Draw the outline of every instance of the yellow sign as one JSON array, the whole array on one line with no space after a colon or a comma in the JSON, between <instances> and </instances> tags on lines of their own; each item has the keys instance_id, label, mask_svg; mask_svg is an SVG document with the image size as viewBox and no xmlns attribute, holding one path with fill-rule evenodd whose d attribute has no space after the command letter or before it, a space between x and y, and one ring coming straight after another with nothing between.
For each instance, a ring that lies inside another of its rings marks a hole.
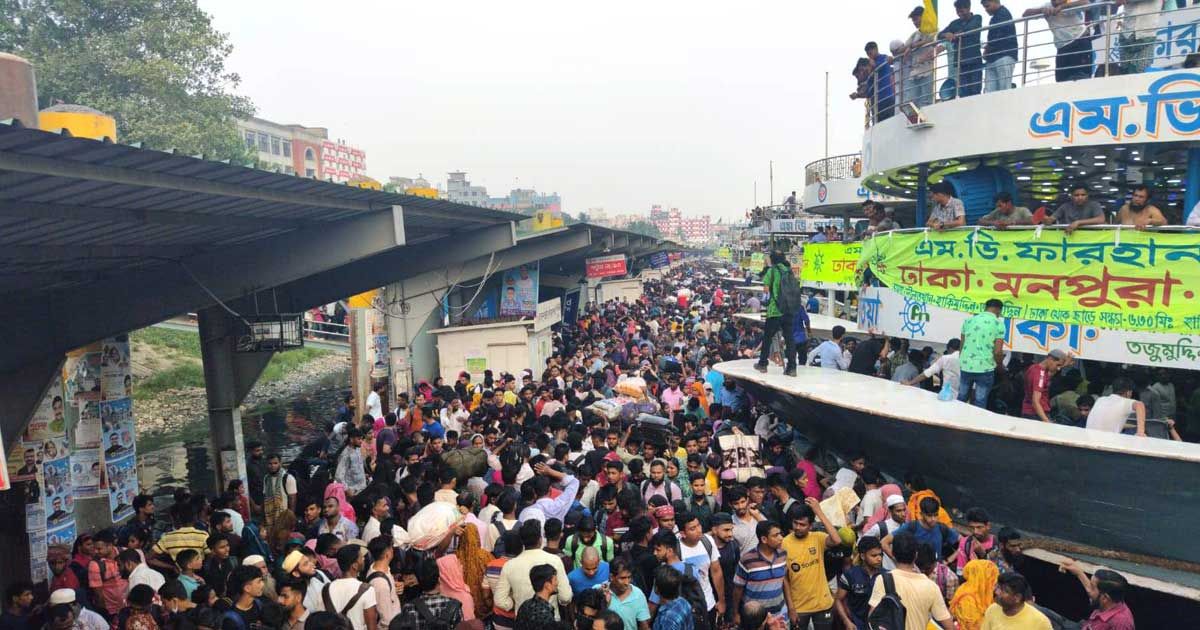
<instances>
[{"instance_id":1,"label":"yellow sign","mask_svg":"<svg viewBox=\"0 0 1200 630\"><path fill-rule=\"evenodd\" d=\"M765 255L759 251L751 254L748 264L744 260L743 263L744 266L751 271L760 272L765 268Z\"/></svg>"},{"instance_id":2,"label":"yellow sign","mask_svg":"<svg viewBox=\"0 0 1200 630\"><path fill-rule=\"evenodd\" d=\"M860 268L867 268L886 285L905 296L948 309L978 313L989 298L1002 299L1006 317L1104 329L1196 334L1200 329L1200 236L1189 233L1157 233L1132 231L1078 231L1068 236L1062 231L1048 229L1042 232L977 230L880 235L863 243Z\"/></svg>"},{"instance_id":3,"label":"yellow sign","mask_svg":"<svg viewBox=\"0 0 1200 630\"><path fill-rule=\"evenodd\" d=\"M723 260L730 261L732 260L732 250L727 247L721 247L716 250L715 254L716 258Z\"/></svg>"},{"instance_id":4,"label":"yellow sign","mask_svg":"<svg viewBox=\"0 0 1200 630\"><path fill-rule=\"evenodd\" d=\"M379 292L378 288L367 291L353 296L347 299L347 303L350 308L371 308L375 299Z\"/></svg>"},{"instance_id":5,"label":"yellow sign","mask_svg":"<svg viewBox=\"0 0 1200 630\"><path fill-rule=\"evenodd\" d=\"M799 280L803 285L821 288L831 288L852 289L856 288L855 277L856 268L862 251L862 243L829 242L825 243L805 243Z\"/></svg>"}]
</instances>

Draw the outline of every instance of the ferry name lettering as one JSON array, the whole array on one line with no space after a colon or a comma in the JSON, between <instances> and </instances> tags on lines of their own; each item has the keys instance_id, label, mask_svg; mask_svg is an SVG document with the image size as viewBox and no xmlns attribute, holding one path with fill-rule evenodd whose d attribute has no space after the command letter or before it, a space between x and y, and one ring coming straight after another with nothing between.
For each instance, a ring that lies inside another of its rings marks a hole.
<instances>
[{"instance_id":1,"label":"ferry name lettering","mask_svg":"<svg viewBox=\"0 0 1200 630\"><path fill-rule=\"evenodd\" d=\"M908 285L937 287L942 289L955 288L960 288L968 292L971 287L971 279L977 273L966 265L959 269L946 269L925 267L922 262L914 266L898 266L902 283Z\"/></svg>"},{"instance_id":2,"label":"ferry name lettering","mask_svg":"<svg viewBox=\"0 0 1200 630\"><path fill-rule=\"evenodd\" d=\"M1174 344L1145 342L1130 340L1125 342L1127 351L1132 355L1144 354L1152 363L1179 361L1184 358L1195 360L1197 356L1197 352L1200 348L1195 347L1191 339L1187 337L1182 337Z\"/></svg>"},{"instance_id":3,"label":"ferry name lettering","mask_svg":"<svg viewBox=\"0 0 1200 630\"><path fill-rule=\"evenodd\" d=\"M1200 133L1200 74L1192 72L1174 72L1156 80L1149 85L1146 92L1135 97L1113 96L1052 103L1045 110L1031 114L1028 127L1029 135L1036 138L1059 137L1069 143L1074 141L1076 134L1088 135L1102 133L1114 140L1132 139L1144 134L1157 139L1161 127L1167 127L1170 134L1189 135ZM1191 34L1189 47L1198 48L1195 37L1197 24L1180 26ZM1140 122L1130 119L1136 103L1141 105L1143 118ZM1160 41L1159 49L1165 45Z\"/></svg>"},{"instance_id":4,"label":"ferry name lettering","mask_svg":"<svg viewBox=\"0 0 1200 630\"><path fill-rule=\"evenodd\" d=\"M1156 38L1155 57L1170 57L1190 54L1198 52L1197 47L1197 22L1187 22L1176 24L1164 16L1167 25L1155 31Z\"/></svg>"},{"instance_id":5,"label":"ferry name lettering","mask_svg":"<svg viewBox=\"0 0 1200 630\"><path fill-rule=\"evenodd\" d=\"M1147 278L1113 275L1105 266L1099 276L1084 274L1071 275L995 272L990 273L996 280L991 288L995 291L1009 293L1013 298L1040 293L1049 293L1056 301L1064 294L1075 298L1078 305L1085 308L1094 308L1106 306L1137 308L1143 306L1169 306L1173 288L1183 283L1166 271L1161 278Z\"/></svg>"}]
</instances>

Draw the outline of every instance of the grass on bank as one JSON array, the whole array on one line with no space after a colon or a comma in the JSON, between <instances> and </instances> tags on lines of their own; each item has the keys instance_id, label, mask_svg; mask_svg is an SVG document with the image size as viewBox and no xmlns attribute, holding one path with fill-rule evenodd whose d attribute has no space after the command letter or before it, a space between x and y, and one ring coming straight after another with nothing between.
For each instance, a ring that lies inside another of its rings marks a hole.
<instances>
[{"instance_id":1,"label":"grass on bank","mask_svg":"<svg viewBox=\"0 0 1200 630\"><path fill-rule=\"evenodd\" d=\"M134 383L134 400L148 400L167 390L193 387L204 388L204 379L198 333L151 327L136 331L130 335L132 341L167 349L180 362ZM289 374L298 370L304 365L331 352L327 350L305 347L300 349L274 354L258 381L268 383L282 380Z\"/></svg>"}]
</instances>

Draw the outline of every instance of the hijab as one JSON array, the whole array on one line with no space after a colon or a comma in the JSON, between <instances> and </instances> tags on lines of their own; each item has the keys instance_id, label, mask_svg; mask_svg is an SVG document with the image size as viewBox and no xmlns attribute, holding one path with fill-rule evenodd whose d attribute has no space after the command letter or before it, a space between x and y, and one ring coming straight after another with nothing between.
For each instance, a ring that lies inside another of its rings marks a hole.
<instances>
[{"instance_id":1,"label":"hijab","mask_svg":"<svg viewBox=\"0 0 1200 630\"><path fill-rule=\"evenodd\" d=\"M470 590L465 583L460 562L457 556L451 555L445 555L438 558L436 562L439 568L439 590L442 595L457 600L462 604L463 620L468 621L475 619L475 606Z\"/></svg>"},{"instance_id":2,"label":"hijab","mask_svg":"<svg viewBox=\"0 0 1200 630\"><path fill-rule=\"evenodd\" d=\"M339 501L340 510L343 516L352 522L356 522L356 516L354 508L347 499L345 489L346 487L340 482L334 481L326 486L323 498L326 499L333 497Z\"/></svg>"},{"instance_id":3,"label":"hijab","mask_svg":"<svg viewBox=\"0 0 1200 630\"><path fill-rule=\"evenodd\" d=\"M951 613L958 622L960 630L980 630L985 612L993 602L994 592L999 573L998 567L992 561L977 559L967 563L963 570L963 582L956 590L949 606Z\"/></svg>"},{"instance_id":4,"label":"hijab","mask_svg":"<svg viewBox=\"0 0 1200 630\"><path fill-rule=\"evenodd\" d=\"M897 484L885 484L880 489L882 506L876 510L874 514L870 515L863 530L865 531L877 523L881 522L888 518L889 511L887 507L887 501L891 496L896 495L902 496L902 492L900 488Z\"/></svg>"}]
</instances>

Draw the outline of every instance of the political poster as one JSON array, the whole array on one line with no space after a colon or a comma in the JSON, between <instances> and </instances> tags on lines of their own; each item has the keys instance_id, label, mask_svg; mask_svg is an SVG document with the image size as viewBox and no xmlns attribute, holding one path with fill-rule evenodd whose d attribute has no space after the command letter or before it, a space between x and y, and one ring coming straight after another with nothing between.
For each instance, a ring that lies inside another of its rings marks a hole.
<instances>
[{"instance_id":1,"label":"political poster","mask_svg":"<svg viewBox=\"0 0 1200 630\"><path fill-rule=\"evenodd\" d=\"M48 529L59 526L73 518L74 496L71 481L70 456L64 456L52 461L44 461L43 466L43 499Z\"/></svg>"},{"instance_id":2,"label":"political poster","mask_svg":"<svg viewBox=\"0 0 1200 630\"><path fill-rule=\"evenodd\" d=\"M587 278L601 278L615 276L621 276L628 273L627 262L625 255L621 254L589 258L585 259L585 273Z\"/></svg>"},{"instance_id":3,"label":"political poster","mask_svg":"<svg viewBox=\"0 0 1200 630\"><path fill-rule=\"evenodd\" d=\"M102 445L104 456L106 462L122 458L133 453L135 445L131 398L124 398L117 400L100 402L100 410L102 430Z\"/></svg>"},{"instance_id":4,"label":"political poster","mask_svg":"<svg viewBox=\"0 0 1200 630\"><path fill-rule=\"evenodd\" d=\"M99 497L103 495L103 480L102 467L97 447L79 450L71 454L70 460L71 470L71 479L75 498L79 499Z\"/></svg>"},{"instance_id":5,"label":"political poster","mask_svg":"<svg viewBox=\"0 0 1200 630\"><path fill-rule=\"evenodd\" d=\"M109 504L113 522L117 522L133 514L132 503L138 492L138 482L135 465L135 456L130 454L118 459L106 459L105 467L107 476Z\"/></svg>"},{"instance_id":6,"label":"political poster","mask_svg":"<svg viewBox=\"0 0 1200 630\"><path fill-rule=\"evenodd\" d=\"M56 527L48 528L46 532L46 545L65 545L69 546L73 545L76 535L77 526L75 520L72 518Z\"/></svg>"},{"instance_id":7,"label":"political poster","mask_svg":"<svg viewBox=\"0 0 1200 630\"><path fill-rule=\"evenodd\" d=\"M85 401L99 401L102 397L102 379L101 368L102 358L101 345L94 344L95 351L80 351L68 355L64 368L64 382L65 396L67 403L75 407Z\"/></svg>"},{"instance_id":8,"label":"political poster","mask_svg":"<svg viewBox=\"0 0 1200 630\"><path fill-rule=\"evenodd\" d=\"M78 415L73 432L74 436L73 442L75 450L88 449L96 449L100 446L102 434L101 430L102 424L100 414L100 401L86 401L78 406Z\"/></svg>"},{"instance_id":9,"label":"political poster","mask_svg":"<svg viewBox=\"0 0 1200 630\"><path fill-rule=\"evenodd\" d=\"M499 307L500 316L509 316L532 317L536 315L538 301L539 283L539 262L507 270L501 276Z\"/></svg>"},{"instance_id":10,"label":"political poster","mask_svg":"<svg viewBox=\"0 0 1200 630\"><path fill-rule=\"evenodd\" d=\"M101 400L114 400L128 397L132 395L132 378L129 359L130 350L127 336L123 335L103 341L101 348L100 370L101 378Z\"/></svg>"},{"instance_id":11,"label":"political poster","mask_svg":"<svg viewBox=\"0 0 1200 630\"><path fill-rule=\"evenodd\" d=\"M38 584L49 579L49 568L46 561L47 553L47 533L44 528L39 530L30 530L28 534L30 561L30 579L34 584Z\"/></svg>"}]
</instances>

